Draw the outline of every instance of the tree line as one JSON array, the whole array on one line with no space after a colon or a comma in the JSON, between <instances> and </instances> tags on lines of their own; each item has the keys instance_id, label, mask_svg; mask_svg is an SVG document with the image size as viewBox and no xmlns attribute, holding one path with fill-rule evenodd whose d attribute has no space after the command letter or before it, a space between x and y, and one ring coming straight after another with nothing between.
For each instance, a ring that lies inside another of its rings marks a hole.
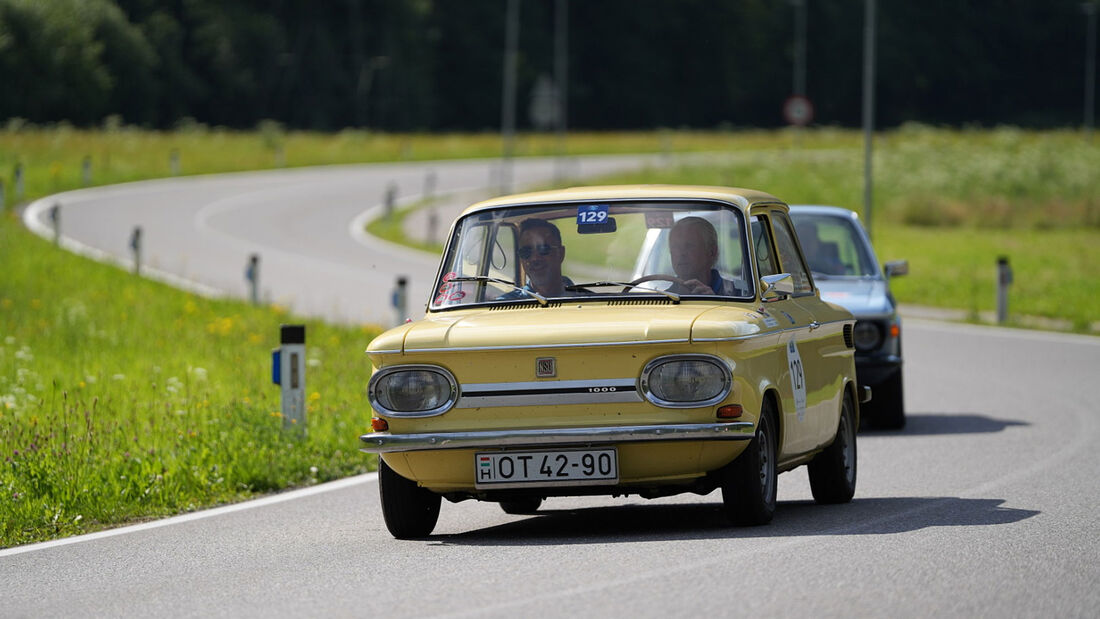
<instances>
[{"instance_id":1,"label":"tree line","mask_svg":"<svg viewBox=\"0 0 1100 619\"><path fill-rule=\"evenodd\" d=\"M0 120L18 118L35 123L69 122L80 126L97 125L110 115L149 128L171 128L187 122L247 129L268 118L292 128L323 130L359 127L390 131L480 131L500 127L506 0L0 0ZM568 0L568 125L577 129L772 127L784 124L780 105L792 92L795 26L793 2L781 0ZM882 128L907 122L1048 127L1080 125L1083 113L1086 23L1080 0L931 0L916 2L878 1L876 123ZM806 0L806 95L814 102L816 124L855 126L860 124L864 0ZM539 116L529 112L554 78L555 0L520 0L517 116L519 129L531 129Z\"/></svg>"}]
</instances>

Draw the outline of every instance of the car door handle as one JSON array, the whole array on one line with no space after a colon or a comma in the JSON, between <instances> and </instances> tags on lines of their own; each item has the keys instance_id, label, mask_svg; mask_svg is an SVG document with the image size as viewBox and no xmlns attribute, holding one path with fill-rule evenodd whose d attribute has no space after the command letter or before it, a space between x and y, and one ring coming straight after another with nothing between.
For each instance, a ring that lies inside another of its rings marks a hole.
<instances>
[{"instance_id":1,"label":"car door handle","mask_svg":"<svg viewBox=\"0 0 1100 619\"><path fill-rule=\"evenodd\" d=\"M816 329L822 326L818 321L815 320L810 323L809 324L809 329L811 332Z\"/></svg>"}]
</instances>

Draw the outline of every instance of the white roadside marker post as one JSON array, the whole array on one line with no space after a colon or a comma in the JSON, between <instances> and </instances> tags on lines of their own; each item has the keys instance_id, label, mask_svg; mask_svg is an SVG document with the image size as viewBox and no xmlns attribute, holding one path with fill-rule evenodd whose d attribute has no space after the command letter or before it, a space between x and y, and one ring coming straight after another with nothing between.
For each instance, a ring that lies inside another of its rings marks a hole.
<instances>
[{"instance_id":1,"label":"white roadside marker post","mask_svg":"<svg viewBox=\"0 0 1100 619\"><path fill-rule=\"evenodd\" d=\"M133 260L134 274L140 276L141 269L142 247L142 230L141 226L135 226L131 235L130 246L133 256Z\"/></svg>"},{"instance_id":2,"label":"white roadside marker post","mask_svg":"<svg viewBox=\"0 0 1100 619\"><path fill-rule=\"evenodd\" d=\"M55 245L59 245L61 237L61 222L60 203L55 203L49 210L49 217L54 230L54 239Z\"/></svg>"},{"instance_id":3,"label":"white roadside marker post","mask_svg":"<svg viewBox=\"0 0 1100 619\"><path fill-rule=\"evenodd\" d=\"M1000 256L997 260L997 320L998 324L1003 324L1007 321L1008 311L1008 288L1013 282L1013 274L1007 256Z\"/></svg>"},{"instance_id":4,"label":"white roadside marker post","mask_svg":"<svg viewBox=\"0 0 1100 619\"><path fill-rule=\"evenodd\" d=\"M407 305L407 278L403 276L399 276L396 281L396 285L392 297L392 305L395 310L395 325L403 324L406 321L407 313L406 309Z\"/></svg>"},{"instance_id":5,"label":"white roadside marker post","mask_svg":"<svg viewBox=\"0 0 1100 619\"><path fill-rule=\"evenodd\" d=\"M305 402L305 325L282 325L280 329L280 347L272 350L272 374L273 382L281 387L281 412L284 429L293 428L305 435L306 429Z\"/></svg>"},{"instance_id":6,"label":"white roadside marker post","mask_svg":"<svg viewBox=\"0 0 1100 619\"><path fill-rule=\"evenodd\" d=\"M259 305L259 268L260 258L259 254L251 254L245 272L245 278L249 285L250 289L250 297L252 305Z\"/></svg>"}]
</instances>

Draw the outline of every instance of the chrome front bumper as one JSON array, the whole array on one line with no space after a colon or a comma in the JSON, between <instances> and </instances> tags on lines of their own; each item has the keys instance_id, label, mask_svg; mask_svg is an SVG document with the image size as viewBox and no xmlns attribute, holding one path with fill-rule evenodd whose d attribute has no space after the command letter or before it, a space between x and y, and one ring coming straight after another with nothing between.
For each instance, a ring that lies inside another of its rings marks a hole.
<instances>
[{"instance_id":1,"label":"chrome front bumper","mask_svg":"<svg viewBox=\"0 0 1100 619\"><path fill-rule=\"evenodd\" d=\"M365 434L359 438L366 445L359 450L369 453L383 453L445 449L510 447L517 446L574 446L586 444L682 440L751 440L756 432L752 422L731 422L726 423L683 424L545 429L505 430L466 432L449 432L394 435L388 432Z\"/></svg>"}]
</instances>

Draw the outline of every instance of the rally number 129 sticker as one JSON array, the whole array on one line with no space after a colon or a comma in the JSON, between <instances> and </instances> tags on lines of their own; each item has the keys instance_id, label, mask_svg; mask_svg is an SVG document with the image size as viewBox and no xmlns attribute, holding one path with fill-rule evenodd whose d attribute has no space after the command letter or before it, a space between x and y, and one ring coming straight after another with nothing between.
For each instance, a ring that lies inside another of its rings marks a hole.
<instances>
[{"instance_id":1,"label":"rally number 129 sticker","mask_svg":"<svg viewBox=\"0 0 1100 619\"><path fill-rule=\"evenodd\" d=\"M803 421L805 416L807 400L805 379L802 360L795 342L792 339L787 346L787 352L789 369L797 414L798 421Z\"/></svg>"}]
</instances>

